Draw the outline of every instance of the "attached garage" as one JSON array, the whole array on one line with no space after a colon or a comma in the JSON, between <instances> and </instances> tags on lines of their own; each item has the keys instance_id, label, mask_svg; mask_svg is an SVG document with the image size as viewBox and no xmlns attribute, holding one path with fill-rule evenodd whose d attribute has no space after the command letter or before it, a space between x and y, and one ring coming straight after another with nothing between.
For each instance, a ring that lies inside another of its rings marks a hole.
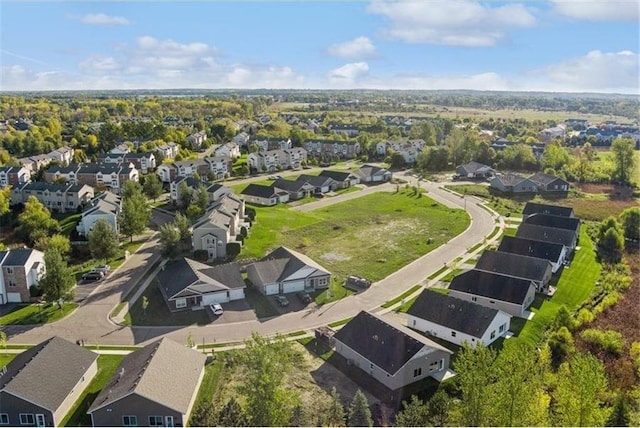
<instances>
[{"instance_id":1,"label":"attached garage","mask_svg":"<svg viewBox=\"0 0 640 428\"><path fill-rule=\"evenodd\" d=\"M265 287L264 294L267 295L271 295L278 294L279 292L279 288L278 284L266 284Z\"/></svg>"},{"instance_id":2,"label":"attached garage","mask_svg":"<svg viewBox=\"0 0 640 428\"><path fill-rule=\"evenodd\" d=\"M303 291L305 288L305 281L303 278L302 280L298 280L284 283L282 284L283 288L283 293L291 293Z\"/></svg>"},{"instance_id":3,"label":"attached garage","mask_svg":"<svg viewBox=\"0 0 640 428\"><path fill-rule=\"evenodd\" d=\"M7 293L7 299L8 303L20 303L22 302L20 293Z\"/></svg>"}]
</instances>

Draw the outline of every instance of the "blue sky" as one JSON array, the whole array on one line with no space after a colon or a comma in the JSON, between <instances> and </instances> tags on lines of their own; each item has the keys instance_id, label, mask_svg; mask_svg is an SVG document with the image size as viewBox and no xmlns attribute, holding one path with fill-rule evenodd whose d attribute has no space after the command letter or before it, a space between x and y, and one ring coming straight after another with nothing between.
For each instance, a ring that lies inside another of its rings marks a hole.
<instances>
[{"instance_id":1,"label":"blue sky","mask_svg":"<svg viewBox=\"0 0 640 428\"><path fill-rule=\"evenodd\" d=\"M453 89L639 93L639 0L476 1L472 0L405 0L318 1L120 1L108 2L86 1L0 1L0 90L217 88L382 89Z\"/></svg>"}]
</instances>

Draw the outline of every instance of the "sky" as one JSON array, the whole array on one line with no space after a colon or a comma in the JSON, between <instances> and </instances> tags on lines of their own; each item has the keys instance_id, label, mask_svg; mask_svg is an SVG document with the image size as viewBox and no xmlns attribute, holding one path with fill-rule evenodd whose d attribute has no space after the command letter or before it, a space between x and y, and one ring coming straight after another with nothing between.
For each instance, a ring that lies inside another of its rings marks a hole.
<instances>
[{"instance_id":1,"label":"sky","mask_svg":"<svg viewBox=\"0 0 640 428\"><path fill-rule=\"evenodd\" d=\"M558 0L512 1L442 0L282 1L12 1L0 0L0 91L206 88L210 89L452 89L619 93L640 95L639 48L639 20L640 0Z\"/></svg>"}]
</instances>

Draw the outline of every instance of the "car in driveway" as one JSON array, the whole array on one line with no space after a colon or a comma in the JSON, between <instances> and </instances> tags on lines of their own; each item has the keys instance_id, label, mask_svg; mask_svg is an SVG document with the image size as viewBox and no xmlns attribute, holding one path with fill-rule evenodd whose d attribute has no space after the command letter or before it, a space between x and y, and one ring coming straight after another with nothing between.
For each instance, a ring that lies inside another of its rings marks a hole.
<instances>
[{"instance_id":1,"label":"car in driveway","mask_svg":"<svg viewBox=\"0 0 640 428\"><path fill-rule=\"evenodd\" d=\"M109 273L110 269L110 266L108 265L100 265L95 267L90 271L95 271L103 273L105 276Z\"/></svg>"},{"instance_id":2,"label":"car in driveway","mask_svg":"<svg viewBox=\"0 0 640 428\"><path fill-rule=\"evenodd\" d=\"M93 272L88 272L82 275L82 279L86 281L97 281L101 280L104 276L99 272L95 271Z\"/></svg>"},{"instance_id":3,"label":"car in driveway","mask_svg":"<svg viewBox=\"0 0 640 428\"><path fill-rule=\"evenodd\" d=\"M290 303L288 299L286 297L281 295L278 295L274 297L279 306L284 307L288 306Z\"/></svg>"},{"instance_id":4,"label":"car in driveway","mask_svg":"<svg viewBox=\"0 0 640 428\"><path fill-rule=\"evenodd\" d=\"M297 295L298 299L304 304L308 304L312 302L313 299L311 297L308 292L298 292Z\"/></svg>"},{"instance_id":5,"label":"car in driveway","mask_svg":"<svg viewBox=\"0 0 640 428\"><path fill-rule=\"evenodd\" d=\"M218 316L222 315L224 311L223 310L222 306L219 304L214 304L210 305L211 310L214 315Z\"/></svg>"}]
</instances>

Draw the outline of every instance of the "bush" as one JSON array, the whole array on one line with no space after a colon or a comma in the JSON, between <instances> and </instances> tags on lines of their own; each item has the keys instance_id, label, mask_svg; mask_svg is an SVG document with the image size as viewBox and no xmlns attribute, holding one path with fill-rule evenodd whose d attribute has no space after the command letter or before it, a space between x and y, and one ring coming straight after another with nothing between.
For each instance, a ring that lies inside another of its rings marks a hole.
<instances>
[{"instance_id":1,"label":"bush","mask_svg":"<svg viewBox=\"0 0 640 428\"><path fill-rule=\"evenodd\" d=\"M195 250L194 253L194 259L198 260L199 261L207 261L208 259L208 251L206 250Z\"/></svg>"},{"instance_id":2,"label":"bush","mask_svg":"<svg viewBox=\"0 0 640 428\"><path fill-rule=\"evenodd\" d=\"M240 254L241 248L241 244L237 242L231 242L226 245L227 256L230 258L234 258Z\"/></svg>"},{"instance_id":3,"label":"bush","mask_svg":"<svg viewBox=\"0 0 640 428\"><path fill-rule=\"evenodd\" d=\"M256 210L250 207L245 207L245 213L251 222L252 222L255 220L256 216Z\"/></svg>"},{"instance_id":4,"label":"bush","mask_svg":"<svg viewBox=\"0 0 640 428\"><path fill-rule=\"evenodd\" d=\"M616 331L612 330L586 329L579 335L582 339L591 345L612 353L619 355L622 353L624 345L622 334Z\"/></svg>"},{"instance_id":5,"label":"bush","mask_svg":"<svg viewBox=\"0 0 640 428\"><path fill-rule=\"evenodd\" d=\"M240 235L244 238L246 238L248 235L248 231L246 227L244 226L242 226L240 231Z\"/></svg>"},{"instance_id":6,"label":"bush","mask_svg":"<svg viewBox=\"0 0 640 428\"><path fill-rule=\"evenodd\" d=\"M578 327L588 323L592 322L595 318L594 314L587 309L583 307L578 313L576 322Z\"/></svg>"},{"instance_id":7,"label":"bush","mask_svg":"<svg viewBox=\"0 0 640 428\"><path fill-rule=\"evenodd\" d=\"M43 292L41 288L34 284L35 285L31 285L29 288L30 297L38 297L42 296Z\"/></svg>"}]
</instances>

